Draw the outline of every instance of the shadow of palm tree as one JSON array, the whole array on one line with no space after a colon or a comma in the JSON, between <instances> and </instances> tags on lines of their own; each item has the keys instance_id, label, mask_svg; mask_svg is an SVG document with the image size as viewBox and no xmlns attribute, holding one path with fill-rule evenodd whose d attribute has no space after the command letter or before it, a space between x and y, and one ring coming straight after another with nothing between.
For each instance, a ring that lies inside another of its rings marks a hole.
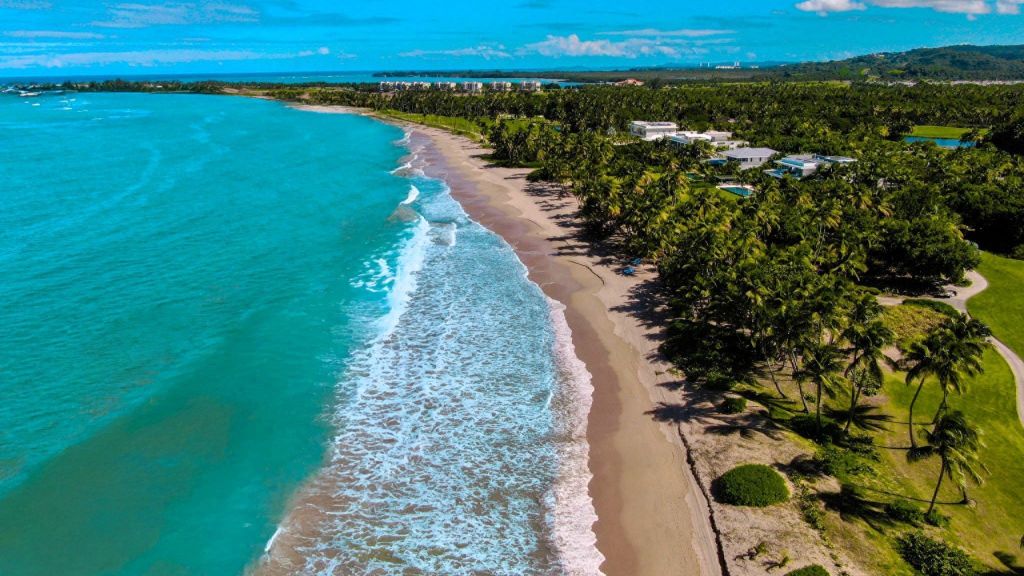
<instances>
[{"instance_id":1,"label":"shadow of palm tree","mask_svg":"<svg viewBox=\"0 0 1024 576\"><path fill-rule=\"evenodd\" d=\"M867 498L860 486L844 483L841 487L839 492L826 493L819 495L826 508L837 512L843 520L860 519L876 530L894 525L893 521L886 512L884 503Z\"/></svg>"}]
</instances>

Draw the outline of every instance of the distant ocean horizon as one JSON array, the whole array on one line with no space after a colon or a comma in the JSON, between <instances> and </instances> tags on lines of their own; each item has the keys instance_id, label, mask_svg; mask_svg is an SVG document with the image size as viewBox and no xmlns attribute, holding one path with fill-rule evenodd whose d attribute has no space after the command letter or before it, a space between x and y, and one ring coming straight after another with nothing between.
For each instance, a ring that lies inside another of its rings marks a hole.
<instances>
[{"instance_id":1,"label":"distant ocean horizon","mask_svg":"<svg viewBox=\"0 0 1024 576\"><path fill-rule=\"evenodd\" d=\"M418 75L382 77L376 74L390 74L385 70L380 71L312 72L219 73L151 73L76 75L53 75L0 77L0 86L5 86L28 83L50 83L102 81L120 79L131 81L165 81L192 82L211 81L291 84L314 83L369 83L374 84L384 81L409 81L428 80L433 82L498 81L520 82L534 80L546 83L556 83L560 80L552 75L545 75L543 71L537 71L537 76L509 77L496 77L483 75L471 77L459 77L436 76L444 73L424 71Z\"/></svg>"},{"instance_id":2,"label":"distant ocean horizon","mask_svg":"<svg viewBox=\"0 0 1024 576\"><path fill-rule=\"evenodd\" d=\"M260 565L274 542L288 540L304 562L303 573L594 574L602 558L594 547L585 428L590 395L590 376L575 357L562 310L532 283L509 245L468 218L442 181L424 177L415 145L401 129L361 116L305 113L271 101L223 96L90 93L0 100L5 153L0 162L6 209L0 212L0 297L5 302L0 347L0 571L7 576L64 574L239 573ZM294 524L298 503L317 502L316 522Z\"/></svg>"}]
</instances>

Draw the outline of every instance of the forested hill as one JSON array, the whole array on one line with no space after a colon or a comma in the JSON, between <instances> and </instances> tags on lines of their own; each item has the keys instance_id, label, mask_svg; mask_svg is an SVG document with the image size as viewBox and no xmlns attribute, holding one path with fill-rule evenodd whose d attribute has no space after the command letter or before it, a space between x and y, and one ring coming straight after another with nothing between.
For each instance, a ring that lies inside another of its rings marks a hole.
<instances>
[{"instance_id":1,"label":"forested hill","mask_svg":"<svg viewBox=\"0 0 1024 576\"><path fill-rule=\"evenodd\" d=\"M648 82L661 82L761 80L873 80L889 81L910 80L972 80L977 81L1024 80L1024 45L1006 46L982 46L961 45L936 48L924 48L901 52L878 53L834 61L779 64L762 64L759 68L744 64L737 68L676 68L662 67L596 71L564 70L468 70L383 72L377 76L528 77L555 78L578 82L614 82L632 78Z\"/></svg>"},{"instance_id":2,"label":"forested hill","mask_svg":"<svg viewBox=\"0 0 1024 576\"><path fill-rule=\"evenodd\" d=\"M974 80L1024 80L1024 45L1006 46L981 46L961 45L938 48L924 48L901 52L871 54L838 61L779 66L774 72L789 76L831 77L844 79L865 78L897 79Z\"/></svg>"}]
</instances>

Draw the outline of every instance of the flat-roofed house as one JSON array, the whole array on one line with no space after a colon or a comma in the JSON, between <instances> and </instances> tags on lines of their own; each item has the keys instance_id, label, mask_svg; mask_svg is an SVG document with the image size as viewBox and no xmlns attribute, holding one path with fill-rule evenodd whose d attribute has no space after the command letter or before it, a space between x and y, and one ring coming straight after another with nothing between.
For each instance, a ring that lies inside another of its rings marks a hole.
<instances>
[{"instance_id":1,"label":"flat-roofed house","mask_svg":"<svg viewBox=\"0 0 1024 576\"><path fill-rule=\"evenodd\" d=\"M651 141L671 136L677 132L678 126L672 122L633 121L630 125L630 133L645 140Z\"/></svg>"},{"instance_id":2,"label":"flat-roofed house","mask_svg":"<svg viewBox=\"0 0 1024 576\"><path fill-rule=\"evenodd\" d=\"M455 91L457 88L457 84L454 82L436 82L433 86L436 90L443 91Z\"/></svg>"},{"instance_id":3,"label":"flat-roofed house","mask_svg":"<svg viewBox=\"0 0 1024 576\"><path fill-rule=\"evenodd\" d=\"M543 84L539 81L524 81L519 84L520 90L529 92L533 92L541 90Z\"/></svg>"},{"instance_id":4,"label":"flat-roofed house","mask_svg":"<svg viewBox=\"0 0 1024 576\"><path fill-rule=\"evenodd\" d=\"M490 83L489 88L493 91L501 91L499 92L510 91L512 88L512 83L505 81L495 81Z\"/></svg>"},{"instance_id":5,"label":"flat-roofed house","mask_svg":"<svg viewBox=\"0 0 1024 576\"><path fill-rule=\"evenodd\" d=\"M721 156L728 161L734 161L739 163L741 169L750 169L760 167L769 161L778 152L769 148L757 148L741 147L735 149L723 151Z\"/></svg>"},{"instance_id":6,"label":"flat-roofed house","mask_svg":"<svg viewBox=\"0 0 1024 576\"><path fill-rule=\"evenodd\" d=\"M462 82L461 87L462 91L470 93L479 93L483 91L483 84L480 82Z\"/></svg>"},{"instance_id":7,"label":"flat-roofed house","mask_svg":"<svg viewBox=\"0 0 1024 576\"><path fill-rule=\"evenodd\" d=\"M828 156L816 154L799 154L784 157L776 162L777 168L766 171L770 175L777 178L781 178L787 175L799 179L809 176L815 173L821 168L828 165L846 165L857 161L852 158L841 156Z\"/></svg>"}]
</instances>

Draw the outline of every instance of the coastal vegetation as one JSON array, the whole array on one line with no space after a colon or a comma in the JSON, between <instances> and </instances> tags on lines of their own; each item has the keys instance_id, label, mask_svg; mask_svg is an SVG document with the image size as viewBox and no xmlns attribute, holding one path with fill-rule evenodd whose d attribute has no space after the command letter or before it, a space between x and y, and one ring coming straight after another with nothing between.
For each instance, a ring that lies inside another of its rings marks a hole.
<instances>
[{"instance_id":1,"label":"coastal vegetation","mask_svg":"<svg viewBox=\"0 0 1024 576\"><path fill-rule=\"evenodd\" d=\"M789 491L782 476L771 467L759 464L747 464L735 468L727 472L717 479L713 487L717 497L724 503L740 506L763 507L786 501L789 497Z\"/></svg>"}]
</instances>

